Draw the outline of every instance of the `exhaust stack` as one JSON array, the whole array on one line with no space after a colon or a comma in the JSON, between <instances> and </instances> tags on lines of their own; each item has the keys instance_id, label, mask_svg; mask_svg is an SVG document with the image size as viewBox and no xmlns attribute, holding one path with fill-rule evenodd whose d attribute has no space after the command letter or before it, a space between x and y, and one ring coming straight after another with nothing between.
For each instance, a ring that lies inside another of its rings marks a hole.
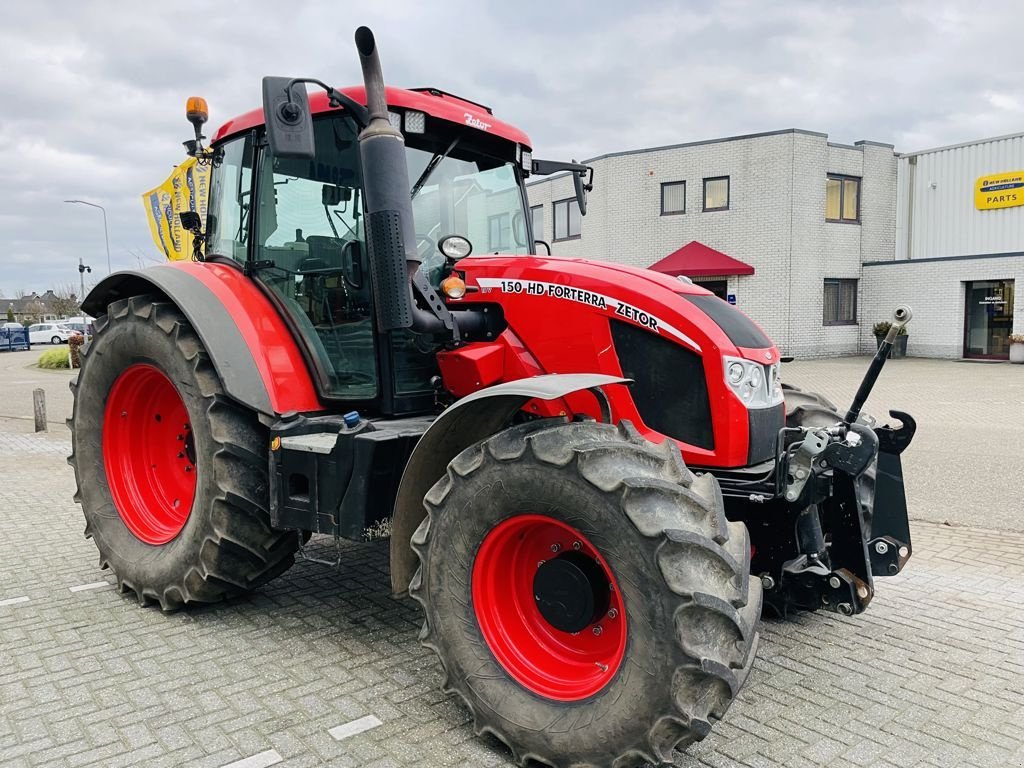
<instances>
[{"instance_id":1,"label":"exhaust stack","mask_svg":"<svg viewBox=\"0 0 1024 768\"><path fill-rule=\"evenodd\" d=\"M355 33L355 42L359 54L365 86L369 121L358 137L362 169L373 169L363 177L366 211L367 240L374 280L378 326L381 332L410 327L417 332L433 332L446 330L440 318L417 307L412 292L412 281L420 265L416 247L415 230L403 136L389 121L382 71L373 33L366 27L359 27Z\"/></svg>"}]
</instances>

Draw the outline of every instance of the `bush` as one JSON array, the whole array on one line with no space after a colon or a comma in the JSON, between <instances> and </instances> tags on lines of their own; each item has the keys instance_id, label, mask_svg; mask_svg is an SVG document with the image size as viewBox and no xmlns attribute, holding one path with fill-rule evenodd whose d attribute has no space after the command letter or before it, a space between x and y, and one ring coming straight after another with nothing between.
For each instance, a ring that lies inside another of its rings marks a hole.
<instances>
[{"instance_id":1,"label":"bush","mask_svg":"<svg viewBox=\"0 0 1024 768\"><path fill-rule=\"evenodd\" d=\"M890 330L892 323L889 321L881 321L874 324L872 331L873 331L873 335L879 338L885 338ZM908 335L905 325L901 327L898 335Z\"/></svg>"},{"instance_id":2,"label":"bush","mask_svg":"<svg viewBox=\"0 0 1024 768\"><path fill-rule=\"evenodd\" d=\"M38 362L38 367L46 369L69 369L68 349L60 348L48 350L41 355Z\"/></svg>"},{"instance_id":3,"label":"bush","mask_svg":"<svg viewBox=\"0 0 1024 768\"><path fill-rule=\"evenodd\" d=\"M80 349L85 342L85 337L80 335L71 336L68 341L71 357L71 363L73 368L80 368L81 364Z\"/></svg>"}]
</instances>

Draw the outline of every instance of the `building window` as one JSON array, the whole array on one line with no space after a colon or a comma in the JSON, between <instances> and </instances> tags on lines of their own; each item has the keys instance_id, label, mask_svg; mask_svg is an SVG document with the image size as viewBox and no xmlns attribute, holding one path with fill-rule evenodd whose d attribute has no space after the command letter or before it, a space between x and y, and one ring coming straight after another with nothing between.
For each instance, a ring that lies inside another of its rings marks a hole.
<instances>
[{"instance_id":1,"label":"building window","mask_svg":"<svg viewBox=\"0 0 1024 768\"><path fill-rule=\"evenodd\" d=\"M508 213L504 213L488 217L489 229L489 248L498 250L511 248L511 233L510 218Z\"/></svg>"},{"instance_id":2,"label":"building window","mask_svg":"<svg viewBox=\"0 0 1024 768\"><path fill-rule=\"evenodd\" d=\"M537 240L544 240L544 224L543 205L537 205L530 208L533 236Z\"/></svg>"},{"instance_id":3,"label":"building window","mask_svg":"<svg viewBox=\"0 0 1024 768\"><path fill-rule=\"evenodd\" d=\"M554 241L577 239L581 237L581 215L575 197L554 202L553 206L554 228Z\"/></svg>"},{"instance_id":4,"label":"building window","mask_svg":"<svg viewBox=\"0 0 1024 768\"><path fill-rule=\"evenodd\" d=\"M857 279L843 279L825 278L824 283L823 312L823 325L856 325Z\"/></svg>"},{"instance_id":5,"label":"building window","mask_svg":"<svg viewBox=\"0 0 1024 768\"><path fill-rule=\"evenodd\" d=\"M730 204L729 195L730 178L727 176L721 177L705 178L703 181L703 210L708 211L727 210Z\"/></svg>"},{"instance_id":6,"label":"building window","mask_svg":"<svg viewBox=\"0 0 1024 768\"><path fill-rule=\"evenodd\" d=\"M859 223L860 178L829 174L826 183L826 220L833 222Z\"/></svg>"},{"instance_id":7,"label":"building window","mask_svg":"<svg viewBox=\"0 0 1024 768\"><path fill-rule=\"evenodd\" d=\"M686 181L679 181L675 182L661 183L661 215L681 214L686 212Z\"/></svg>"}]
</instances>

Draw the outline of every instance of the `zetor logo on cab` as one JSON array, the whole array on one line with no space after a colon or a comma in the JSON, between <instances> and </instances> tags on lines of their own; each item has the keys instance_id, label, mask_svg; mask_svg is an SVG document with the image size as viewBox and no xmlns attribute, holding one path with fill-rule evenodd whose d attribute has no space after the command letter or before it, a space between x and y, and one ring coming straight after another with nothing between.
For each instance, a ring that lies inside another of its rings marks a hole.
<instances>
[{"instance_id":1,"label":"zetor logo on cab","mask_svg":"<svg viewBox=\"0 0 1024 768\"><path fill-rule=\"evenodd\" d=\"M483 121L477 118L470 113L464 112L465 124L471 127L486 131L491 127L491 124Z\"/></svg>"}]
</instances>

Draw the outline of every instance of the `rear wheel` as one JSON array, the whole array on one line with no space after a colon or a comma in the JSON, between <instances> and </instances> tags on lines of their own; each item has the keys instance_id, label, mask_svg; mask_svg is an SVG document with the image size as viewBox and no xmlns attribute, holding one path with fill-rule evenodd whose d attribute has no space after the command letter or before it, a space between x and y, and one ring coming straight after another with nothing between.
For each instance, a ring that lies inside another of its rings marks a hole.
<instances>
[{"instance_id":1,"label":"rear wheel","mask_svg":"<svg viewBox=\"0 0 1024 768\"><path fill-rule=\"evenodd\" d=\"M686 469L673 442L654 446L627 425L538 421L510 428L460 453L425 498L428 515L411 541L421 563L409 590L427 614L420 640L438 654L445 672L444 690L459 695L473 714L476 733L489 732L508 745L520 764L532 759L554 766L630 766L671 760L672 749L701 739L728 708L750 670L755 652L761 600L760 582L748 577L750 548L745 525L726 521L717 482L710 474L696 477Z\"/></svg>"},{"instance_id":2,"label":"rear wheel","mask_svg":"<svg viewBox=\"0 0 1024 768\"><path fill-rule=\"evenodd\" d=\"M59 336L55 336L51 338L51 344L56 345L62 343L62 341L60 337Z\"/></svg>"},{"instance_id":3,"label":"rear wheel","mask_svg":"<svg viewBox=\"0 0 1024 768\"><path fill-rule=\"evenodd\" d=\"M228 399L199 338L176 306L152 297L137 297L110 304L108 315L97 322L96 336L83 350L82 369L72 387L75 397L71 422L73 453L69 459L79 485L76 495L86 517L86 533L99 548L101 568L111 568L122 591L134 592L141 603L156 601L167 611L191 602L213 602L261 585L290 567L297 544L296 533L271 529L268 509L268 437L255 414Z\"/></svg>"}]
</instances>

